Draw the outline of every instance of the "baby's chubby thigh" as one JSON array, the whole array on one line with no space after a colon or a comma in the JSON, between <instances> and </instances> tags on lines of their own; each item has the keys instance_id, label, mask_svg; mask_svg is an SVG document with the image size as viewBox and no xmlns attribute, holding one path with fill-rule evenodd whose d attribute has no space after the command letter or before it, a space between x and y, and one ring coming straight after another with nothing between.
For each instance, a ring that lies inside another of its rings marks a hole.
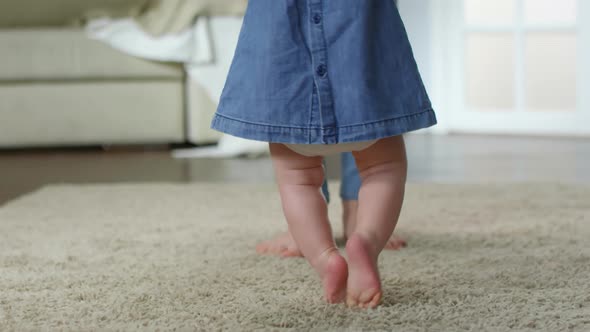
<instances>
[{"instance_id":1,"label":"baby's chubby thigh","mask_svg":"<svg viewBox=\"0 0 590 332\"><path fill-rule=\"evenodd\" d=\"M313 156L309 156L295 152L285 144L271 143L270 148L271 156L277 181L279 185L317 185L318 187L322 185L324 178L323 157L317 155Z\"/></svg>"}]
</instances>

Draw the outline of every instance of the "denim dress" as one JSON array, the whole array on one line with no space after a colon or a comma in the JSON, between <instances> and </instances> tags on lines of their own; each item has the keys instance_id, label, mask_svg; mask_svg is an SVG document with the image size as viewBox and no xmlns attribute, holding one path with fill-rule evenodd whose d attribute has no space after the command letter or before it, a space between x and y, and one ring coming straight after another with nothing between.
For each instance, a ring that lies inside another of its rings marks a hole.
<instances>
[{"instance_id":1,"label":"denim dress","mask_svg":"<svg viewBox=\"0 0 590 332\"><path fill-rule=\"evenodd\" d=\"M437 124L436 118L418 70L404 26L393 0L250 0L245 16L236 51L217 111L212 122L212 128L231 135L248 139L278 143L303 144L334 144L367 141L398 135Z\"/></svg>"}]
</instances>

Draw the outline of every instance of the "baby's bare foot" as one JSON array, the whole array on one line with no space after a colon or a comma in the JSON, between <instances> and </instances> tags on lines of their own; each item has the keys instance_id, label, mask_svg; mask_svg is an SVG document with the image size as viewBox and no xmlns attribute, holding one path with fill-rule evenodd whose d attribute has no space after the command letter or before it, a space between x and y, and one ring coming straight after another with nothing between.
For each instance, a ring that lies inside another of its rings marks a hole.
<instances>
[{"instance_id":1,"label":"baby's bare foot","mask_svg":"<svg viewBox=\"0 0 590 332\"><path fill-rule=\"evenodd\" d=\"M319 273L322 280L324 291L324 298L329 303L338 303L343 302L346 296L346 291L348 275L348 267L345 259L340 254L337 248L332 248L321 256L313 265Z\"/></svg>"},{"instance_id":2,"label":"baby's bare foot","mask_svg":"<svg viewBox=\"0 0 590 332\"><path fill-rule=\"evenodd\" d=\"M346 249L350 271L347 288L347 305L351 307L369 308L373 308L379 305L381 301L382 295L381 285L377 265L377 255L365 240L357 234L353 234L347 241Z\"/></svg>"},{"instance_id":3,"label":"baby's bare foot","mask_svg":"<svg viewBox=\"0 0 590 332\"><path fill-rule=\"evenodd\" d=\"M407 246L407 243L405 239L401 237L396 235L392 235L390 239L387 242L384 248L384 249L389 250L399 250Z\"/></svg>"},{"instance_id":4,"label":"baby's bare foot","mask_svg":"<svg viewBox=\"0 0 590 332\"><path fill-rule=\"evenodd\" d=\"M265 255L274 255L284 257L301 257L303 256L301 252L298 248L293 238L289 232L285 232L269 240L260 243L256 246L256 250L258 254Z\"/></svg>"}]
</instances>

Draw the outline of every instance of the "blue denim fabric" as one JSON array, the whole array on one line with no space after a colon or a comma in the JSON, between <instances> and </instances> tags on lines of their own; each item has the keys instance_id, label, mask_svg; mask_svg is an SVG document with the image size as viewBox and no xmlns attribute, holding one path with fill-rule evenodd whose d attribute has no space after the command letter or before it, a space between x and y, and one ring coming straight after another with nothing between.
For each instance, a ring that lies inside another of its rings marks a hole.
<instances>
[{"instance_id":1,"label":"blue denim fabric","mask_svg":"<svg viewBox=\"0 0 590 332\"><path fill-rule=\"evenodd\" d=\"M358 196L361 185L361 180L356 164L355 160L352 153L342 153L341 156L341 180L340 197L344 200L358 200Z\"/></svg>"},{"instance_id":2,"label":"blue denim fabric","mask_svg":"<svg viewBox=\"0 0 590 332\"><path fill-rule=\"evenodd\" d=\"M249 139L279 143L308 144L329 144L364 141L399 135L406 132L435 125L436 118L415 62L403 23L393 0L250 0L240 35L236 52L212 127L228 134Z\"/></svg>"},{"instance_id":3,"label":"blue denim fabric","mask_svg":"<svg viewBox=\"0 0 590 332\"><path fill-rule=\"evenodd\" d=\"M342 200L358 200L358 196L361 185L361 181L354 157L353 157L352 153L343 153L341 156L341 181L340 196ZM330 201L330 196L327 179L325 180L322 186L322 191L328 203Z\"/></svg>"}]
</instances>

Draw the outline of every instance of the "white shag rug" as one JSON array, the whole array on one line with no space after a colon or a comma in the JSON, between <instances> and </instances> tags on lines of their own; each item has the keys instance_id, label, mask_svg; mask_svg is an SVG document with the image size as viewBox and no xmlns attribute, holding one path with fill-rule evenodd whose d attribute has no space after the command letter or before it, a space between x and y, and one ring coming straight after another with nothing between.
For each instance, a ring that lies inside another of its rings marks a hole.
<instances>
[{"instance_id":1,"label":"white shag rug","mask_svg":"<svg viewBox=\"0 0 590 332\"><path fill-rule=\"evenodd\" d=\"M51 330L79 331L102 330L187 330L358 331L362 330L439 331L590 331L590 188L545 184L494 185L409 185L406 202L398 230L409 239L409 247L401 251L384 253L380 260L385 296L383 305L374 310L351 310L342 305L323 304L319 282L304 260L256 256L254 245L286 228L274 185L156 184L126 185L50 186L0 207L0 331ZM340 205L335 201L329 208L335 227L339 231Z\"/></svg>"}]
</instances>

